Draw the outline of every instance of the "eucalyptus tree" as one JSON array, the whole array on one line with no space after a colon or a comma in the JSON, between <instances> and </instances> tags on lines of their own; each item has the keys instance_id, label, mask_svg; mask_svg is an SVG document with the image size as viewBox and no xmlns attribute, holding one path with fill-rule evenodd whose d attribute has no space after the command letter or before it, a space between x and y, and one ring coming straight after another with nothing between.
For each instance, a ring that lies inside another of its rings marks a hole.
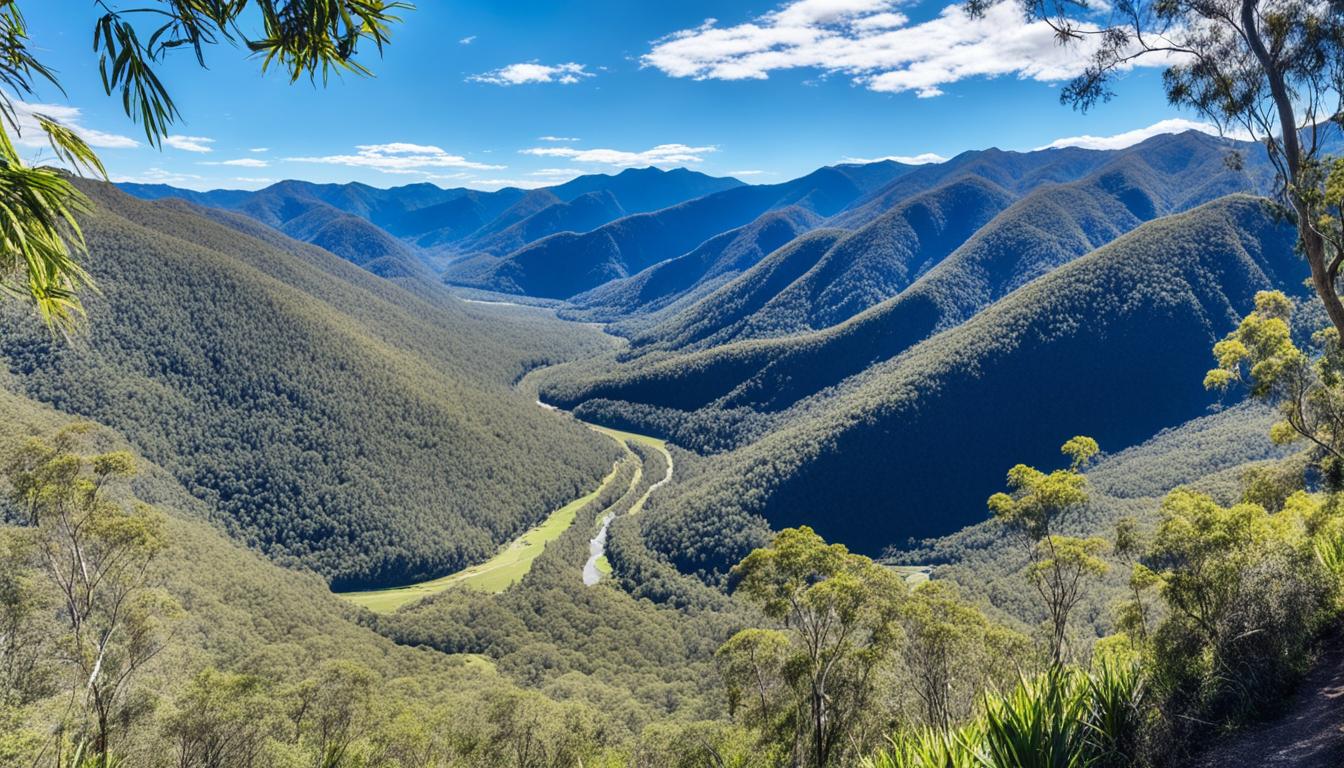
<instances>
[{"instance_id":1,"label":"eucalyptus tree","mask_svg":"<svg viewBox=\"0 0 1344 768\"><path fill-rule=\"evenodd\" d=\"M1098 444L1091 437L1077 436L1065 442L1060 451L1071 459L1070 467L1046 473L1020 463L1008 472L1009 491L994 494L987 501L993 518L1018 534L1027 545L1030 561L1026 571L1028 579L1043 601L1048 617L1049 655L1053 665L1061 665L1065 659L1069 618L1083 597L1082 586L1085 579L1098 577L1108 569L1102 558L1108 543L1097 537L1081 538L1059 534L1069 515L1081 508L1088 501L1087 478L1082 472L1099 452Z\"/></svg>"},{"instance_id":2,"label":"eucalyptus tree","mask_svg":"<svg viewBox=\"0 0 1344 768\"><path fill-rule=\"evenodd\" d=\"M746 721L777 741L787 741L792 765L823 768L853 759L845 752L863 741L858 727L873 709L880 669L900 643L899 610L908 593L898 575L837 544L828 544L808 526L780 531L768 547L753 551L731 572L738 593L780 625L779 629L743 629L716 652L735 709L742 709Z\"/></svg>"},{"instance_id":3,"label":"eucalyptus tree","mask_svg":"<svg viewBox=\"0 0 1344 768\"><path fill-rule=\"evenodd\" d=\"M206 50L221 43L240 47L259 60L263 73L276 68L293 83L304 78L325 83L333 73L370 74L360 58L361 48L373 47L380 54L390 39L391 27L411 4L389 0L136 0L123 4L108 0L91 2L92 41L104 92L119 99L126 114L141 125L150 144L158 146L181 115L159 72L174 52L189 52L199 66L206 66ZM79 262L86 248L78 221L91 204L61 169L27 164L15 142L25 132L42 134L64 170L106 178L105 166L78 133L51 116L33 112L23 101L44 85L61 88L55 72L41 60L40 45L32 39L18 0L0 0L0 292L30 300L47 323L63 330L73 327L83 315L79 292L94 286L91 277Z\"/></svg>"},{"instance_id":4,"label":"eucalyptus tree","mask_svg":"<svg viewBox=\"0 0 1344 768\"><path fill-rule=\"evenodd\" d=\"M1163 77L1167 98L1173 105L1190 109L1223 129L1243 132L1264 146L1278 176L1278 194L1297 224L1301 249L1310 268L1312 286L1320 298L1334 327L1344 334L1344 308L1338 280L1344 257L1339 195L1329 193L1341 183L1329 181L1335 163L1325 154L1327 131L1339 131L1344 107L1344 0L1117 0L1112 3L1088 0L1010 0L1020 3L1028 19L1049 24L1060 42L1088 56L1084 70L1060 92L1062 102L1084 111L1113 97L1112 81L1142 60L1161 59L1166 66ZM991 5L1009 0L968 0L967 9L974 16L982 16Z\"/></svg>"}]
</instances>

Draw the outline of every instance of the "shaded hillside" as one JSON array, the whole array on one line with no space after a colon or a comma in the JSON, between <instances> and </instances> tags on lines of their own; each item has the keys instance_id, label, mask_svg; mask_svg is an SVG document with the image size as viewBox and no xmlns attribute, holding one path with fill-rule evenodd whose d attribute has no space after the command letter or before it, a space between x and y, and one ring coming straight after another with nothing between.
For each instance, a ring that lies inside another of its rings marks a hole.
<instances>
[{"instance_id":1,"label":"shaded hillside","mask_svg":"<svg viewBox=\"0 0 1344 768\"><path fill-rule=\"evenodd\" d=\"M559 232L586 232L627 214L611 191L600 190L581 195L567 202L558 201L539 210L526 218L499 231L491 232L487 229L488 235L470 237L458 246L463 252L480 252L495 255L506 254L527 244Z\"/></svg>"},{"instance_id":2,"label":"shaded hillside","mask_svg":"<svg viewBox=\"0 0 1344 768\"><path fill-rule=\"evenodd\" d=\"M611 322L629 315L661 311L677 303L709 293L712 289L758 263L769 254L820 223L821 218L797 206L765 213L752 222L712 238L687 254L659 263L631 277L612 281L572 298L573 308L564 311L564 316L587 321Z\"/></svg>"},{"instance_id":3,"label":"shaded hillside","mask_svg":"<svg viewBox=\"0 0 1344 768\"><path fill-rule=\"evenodd\" d=\"M729 344L690 355L683 365L636 360L613 375L655 378L680 367L706 372L691 384L679 380L680 408L697 408L714 401L720 406L777 411L894 356L935 333L956 326L1016 288L1108 242L1148 220L1181 210L1194 188L1257 183L1225 168L1223 148L1192 135L1153 145L1185 147L1176 165L1163 153L1119 153L1089 177L1067 185L1042 185L981 228L961 247L896 296L830 329L748 346ZM703 337L721 343L744 335L759 318L733 315L734 304L711 297L635 337L636 349L704 348ZM689 336L675 320L719 318L720 337ZM799 314L810 306L801 301Z\"/></svg>"},{"instance_id":4,"label":"shaded hillside","mask_svg":"<svg viewBox=\"0 0 1344 768\"><path fill-rule=\"evenodd\" d=\"M564 233L551 236L501 258L477 257L452 265L444 275L449 283L490 290L550 298L567 298L612 280L632 275L660 261L682 255L714 236L747 223L770 210L796 206L822 216L833 215L864 194L866 185L874 181L873 174L857 174L852 167L829 167L793 181L775 185L749 186L726 190L658 211L626 217L584 234ZM882 171L891 177L905 172L909 167L887 164Z\"/></svg>"},{"instance_id":5,"label":"shaded hillside","mask_svg":"<svg viewBox=\"0 0 1344 768\"><path fill-rule=\"evenodd\" d=\"M398 278L431 275L422 263L414 257L408 248L383 230L356 216L344 213L324 204L317 204L303 214L281 224L278 228L289 236L325 249L336 255L381 277Z\"/></svg>"},{"instance_id":6,"label":"shaded hillside","mask_svg":"<svg viewBox=\"0 0 1344 768\"><path fill-rule=\"evenodd\" d=\"M714 525L723 531L757 530L759 515L776 528L807 522L827 537L871 552L906 539L946 533L983 518L984 498L1001 487L1005 470L1017 461L1049 466L1060 442L1072 434L1092 434L1105 446L1127 446L1199 414L1212 401L1201 385L1211 346L1249 309L1254 292L1271 286L1300 292L1300 265L1293 251L1294 234L1259 199L1233 197L1150 224L1021 288L960 326L916 345L909 351L771 419L764 439L713 460L713 468L660 505L647 531L656 546L686 568L722 567L742 555L746 541L681 534ZM584 392L599 412L603 403L637 402L649 428L671 434L680 420L733 412L712 407L684 416L675 409L705 397L693 390L705 369L674 359L657 379L633 377ZM542 388L547 400L573 405L563 383ZM735 365L749 369L755 343L747 343Z\"/></svg>"},{"instance_id":7,"label":"shaded hillside","mask_svg":"<svg viewBox=\"0 0 1344 768\"><path fill-rule=\"evenodd\" d=\"M1240 501L1247 470L1267 467L1292 451L1269 440L1269 429L1276 419L1274 410L1261 404L1242 403L1165 430L1136 446L1104 453L1088 473L1089 501L1069 517L1066 534L1113 538L1118 520L1129 516L1145 528L1159 519L1163 497L1178 486L1186 486L1211 495L1223 504ZM979 522L946 536L920 542L888 553L893 562L931 564L934 578L955 582L964 593L978 597L1002 616L1028 629L1044 620L1046 612L1026 578L1021 540L1004 536L1004 529L986 513ZM1077 614L1085 624L1085 633L1102 637L1115 632L1115 605L1132 593L1129 584L1130 568L1118 559L1100 583L1085 591ZM1063 459L1055 455L1048 466L1059 467Z\"/></svg>"},{"instance_id":8,"label":"shaded hillside","mask_svg":"<svg viewBox=\"0 0 1344 768\"><path fill-rule=\"evenodd\" d=\"M388 227L388 231L421 248L430 249L449 246L476 231L527 197L527 193L514 188L507 188L496 192L481 192L473 190L458 190L459 194L446 201L407 212L399 221Z\"/></svg>"},{"instance_id":9,"label":"shaded hillside","mask_svg":"<svg viewBox=\"0 0 1344 768\"><path fill-rule=\"evenodd\" d=\"M910 196L956 178L973 174L1011 192L1023 194L1043 185L1074 182L1123 157L1136 156L1158 171L1186 175L1186 184L1175 202L1175 208L1189 208L1231 193L1250 191L1263 193L1272 173L1267 157L1257 145L1220 138L1196 131L1188 131L1178 134L1162 134L1121 150L1094 150L1072 147L1021 152L992 149L965 152L942 164L924 166L896 180L833 218L830 224L853 229L872 220ZM1226 162L1233 154L1240 154L1243 167L1239 170ZM1189 174L1192 165L1202 168L1200 175Z\"/></svg>"},{"instance_id":10,"label":"shaded hillside","mask_svg":"<svg viewBox=\"0 0 1344 768\"><path fill-rule=\"evenodd\" d=\"M741 186L743 182L730 177L714 177L684 168L665 170L654 167L626 169L615 175L601 174L585 175L547 189L562 202L570 202L582 196L596 192L609 192L627 214L632 214L654 211L717 192Z\"/></svg>"},{"instance_id":11,"label":"shaded hillside","mask_svg":"<svg viewBox=\"0 0 1344 768\"><path fill-rule=\"evenodd\" d=\"M782 274L771 256L685 310L633 338L634 346L675 349L723 344L738 339L778 336L831 326L895 294L938 263L1011 203L1013 196L989 182L971 175L909 199L851 234L842 237L811 263L797 262L793 270ZM748 305L731 298L746 294L758 297Z\"/></svg>"},{"instance_id":12,"label":"shaded hillside","mask_svg":"<svg viewBox=\"0 0 1344 768\"><path fill-rule=\"evenodd\" d=\"M90 186L98 207L87 223L90 267L103 293L89 301L90 331L74 345L58 342L18 305L5 305L0 358L23 392L70 412L112 424L216 511L234 533L279 560L314 568L338 585L386 584L445 573L482 558L555 507L593 485L610 469L612 447L589 431L540 411L508 385L530 367L604 346L589 329L561 326L532 310L483 321L459 302L425 300L387 281L380 280L319 249L292 242L283 249L198 215L184 202L145 203L103 186Z\"/></svg>"},{"instance_id":13,"label":"shaded hillside","mask_svg":"<svg viewBox=\"0 0 1344 768\"><path fill-rule=\"evenodd\" d=\"M965 152L943 163L920 166L910 173L897 178L861 199L833 217L829 224L850 229L857 229L879 217L892 208L915 195L935 188L957 178L971 176L982 178L1007 191L1022 194L1041 184L1069 182L1085 176L1106 160L1109 152L1071 148L1057 150L1026 152L1011 152L993 148Z\"/></svg>"}]
</instances>

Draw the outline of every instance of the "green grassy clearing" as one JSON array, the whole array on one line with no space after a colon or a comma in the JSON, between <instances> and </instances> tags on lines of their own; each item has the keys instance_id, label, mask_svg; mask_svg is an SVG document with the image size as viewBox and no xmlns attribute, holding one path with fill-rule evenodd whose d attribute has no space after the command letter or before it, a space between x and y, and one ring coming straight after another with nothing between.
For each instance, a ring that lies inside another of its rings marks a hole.
<instances>
[{"instance_id":1,"label":"green grassy clearing","mask_svg":"<svg viewBox=\"0 0 1344 768\"><path fill-rule=\"evenodd\" d=\"M616 480L620 465L619 461L598 488L554 511L541 523L515 539L488 561L437 579L400 587L339 594L343 599L378 613L390 613L424 598L451 588L464 587L495 593L501 592L521 579L530 569L533 562L544 550L546 544L558 538L573 522L579 509L594 499ZM593 430L608 436L623 446L630 442L638 442L661 452L671 468L671 457L667 450L665 441L643 435L588 424ZM653 489L649 489L631 508L628 514L636 514L643 506ZM604 556L596 565L604 575L610 575L611 567ZM638 466L630 488L636 487L642 476L642 466ZM638 459L627 446L628 460Z\"/></svg>"},{"instance_id":2,"label":"green grassy clearing","mask_svg":"<svg viewBox=\"0 0 1344 768\"><path fill-rule=\"evenodd\" d=\"M437 579L396 588L345 593L339 595L344 599L378 613L388 613L450 588L461 586L488 592L501 592L524 576L547 543L556 539L572 524L579 509L594 499L615 480L619 470L619 462L596 489L554 511L541 523L512 541L494 557L485 562Z\"/></svg>"},{"instance_id":3,"label":"green grassy clearing","mask_svg":"<svg viewBox=\"0 0 1344 768\"><path fill-rule=\"evenodd\" d=\"M894 565L889 567L902 577L907 585L912 588L930 580L932 568L931 566L911 565Z\"/></svg>"}]
</instances>

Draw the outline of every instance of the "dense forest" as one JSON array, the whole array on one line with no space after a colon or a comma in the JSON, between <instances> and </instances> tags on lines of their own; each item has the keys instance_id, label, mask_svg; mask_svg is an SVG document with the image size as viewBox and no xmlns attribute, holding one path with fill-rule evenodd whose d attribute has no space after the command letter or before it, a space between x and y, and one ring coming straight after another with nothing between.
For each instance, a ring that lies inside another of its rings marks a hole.
<instances>
[{"instance_id":1,"label":"dense forest","mask_svg":"<svg viewBox=\"0 0 1344 768\"><path fill-rule=\"evenodd\" d=\"M64 411L112 424L175 476L242 540L282 561L315 569L338 587L391 584L440 575L479 559L603 477L614 456L608 443L581 428L555 420L510 392L509 384L531 368L602 349L606 344L587 328L560 326L523 312L506 319L474 319L469 308L444 297L432 301L374 277L318 249L296 243L262 243L176 204L142 203L105 187L95 188L99 212L85 224L104 298L90 303L90 334L73 346L52 335L18 307L6 306L0 354L21 390Z\"/></svg>"},{"instance_id":2,"label":"dense forest","mask_svg":"<svg viewBox=\"0 0 1344 768\"><path fill-rule=\"evenodd\" d=\"M977 0L911 19L898 1L797 1L669 27L687 8L593 14L591 9L416 8L399 0L144 1L94 4L92 52L43 47L69 20L44 4L0 0L0 662L0 768L1338 768L1344 754L1344 232L1344 18L1340 1L1063 3ZM1097 137L1048 120L1031 93L1124 123L1111 101L1137 84L1187 116ZM394 41L433 63L392 91L365 78ZM110 124L67 70L91 74L144 138ZM340 91L332 105L239 74L230 47L270 79ZM806 96L759 99L764 79ZM644 55L624 47L633 19L649 45Z\"/></svg>"},{"instance_id":3,"label":"dense forest","mask_svg":"<svg viewBox=\"0 0 1344 768\"><path fill-rule=\"evenodd\" d=\"M1034 460L1047 454L1063 432L1080 427L1108 445L1130 446L1159 430L1193 418L1217 400L1200 388L1201 354L1249 308L1255 290L1297 287L1292 233L1261 200L1234 197L1154 222L1023 287L965 323L845 382L776 412L761 411L756 397L788 398L792 386L807 386L806 374L824 375L826 362L778 375L766 366L737 388L721 392L735 370L753 370L760 342L740 343L733 354L676 356L572 392L563 378L542 384L543 398L595 419L612 412L649 419L632 425L672 436L692 448L732 447L705 476L686 481L654 505L650 534L655 546L688 569L723 572L753 546L751 517L762 516L776 527L808 522L829 539L881 542L859 550L872 554L904 537L946 534L976 520L976 502L994 487L1015 455ZM662 429L661 418L682 426L680 412L700 410L704 434ZM1045 413L1025 405L1028 400L1052 403ZM726 532L721 536L705 535L710 527ZM653 408L624 408L626 401ZM758 415L739 418L742 407ZM831 510L819 520L811 510Z\"/></svg>"},{"instance_id":4,"label":"dense forest","mask_svg":"<svg viewBox=\"0 0 1344 768\"><path fill-rule=\"evenodd\" d=\"M1265 167L1225 163L1228 142L1190 134L1159 137L1125 151L980 152L930 167L841 165L784 185L749 186L686 174L619 174L523 194L283 184L258 193L190 194L83 184L98 206L85 225L100 296L88 299L88 333L68 341L50 334L17 305L2 306L1 532L0 765L570 767L1015 765L1004 750L1087 765L1178 766L1224 732L1269 716L1337 631L1344 585L1332 442L1340 348L1302 287L1293 227L1258 190ZM457 246L477 251L457 263L548 284L521 302L582 294L549 308L463 301L434 274ZM534 547L515 575L493 587L465 580L373 613L336 592L454 579L520 547ZM575 268L561 255L574 242L601 243L600 275ZM573 513L539 545L528 540L562 507ZM97 573L96 588L71 589L75 572ZM585 564L600 551L598 581L585 583Z\"/></svg>"}]
</instances>

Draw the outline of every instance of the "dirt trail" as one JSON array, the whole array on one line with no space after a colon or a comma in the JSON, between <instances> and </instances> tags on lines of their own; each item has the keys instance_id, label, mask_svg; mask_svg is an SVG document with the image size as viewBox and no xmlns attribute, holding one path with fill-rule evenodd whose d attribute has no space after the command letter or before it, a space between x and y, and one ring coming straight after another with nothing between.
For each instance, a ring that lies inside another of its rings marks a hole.
<instances>
[{"instance_id":1,"label":"dirt trail","mask_svg":"<svg viewBox=\"0 0 1344 768\"><path fill-rule=\"evenodd\" d=\"M1285 766L1296 768L1344 768L1344 636L1337 639L1285 706L1283 713L1278 718L1227 739L1191 763L1189 768L1255 768Z\"/></svg>"}]
</instances>

